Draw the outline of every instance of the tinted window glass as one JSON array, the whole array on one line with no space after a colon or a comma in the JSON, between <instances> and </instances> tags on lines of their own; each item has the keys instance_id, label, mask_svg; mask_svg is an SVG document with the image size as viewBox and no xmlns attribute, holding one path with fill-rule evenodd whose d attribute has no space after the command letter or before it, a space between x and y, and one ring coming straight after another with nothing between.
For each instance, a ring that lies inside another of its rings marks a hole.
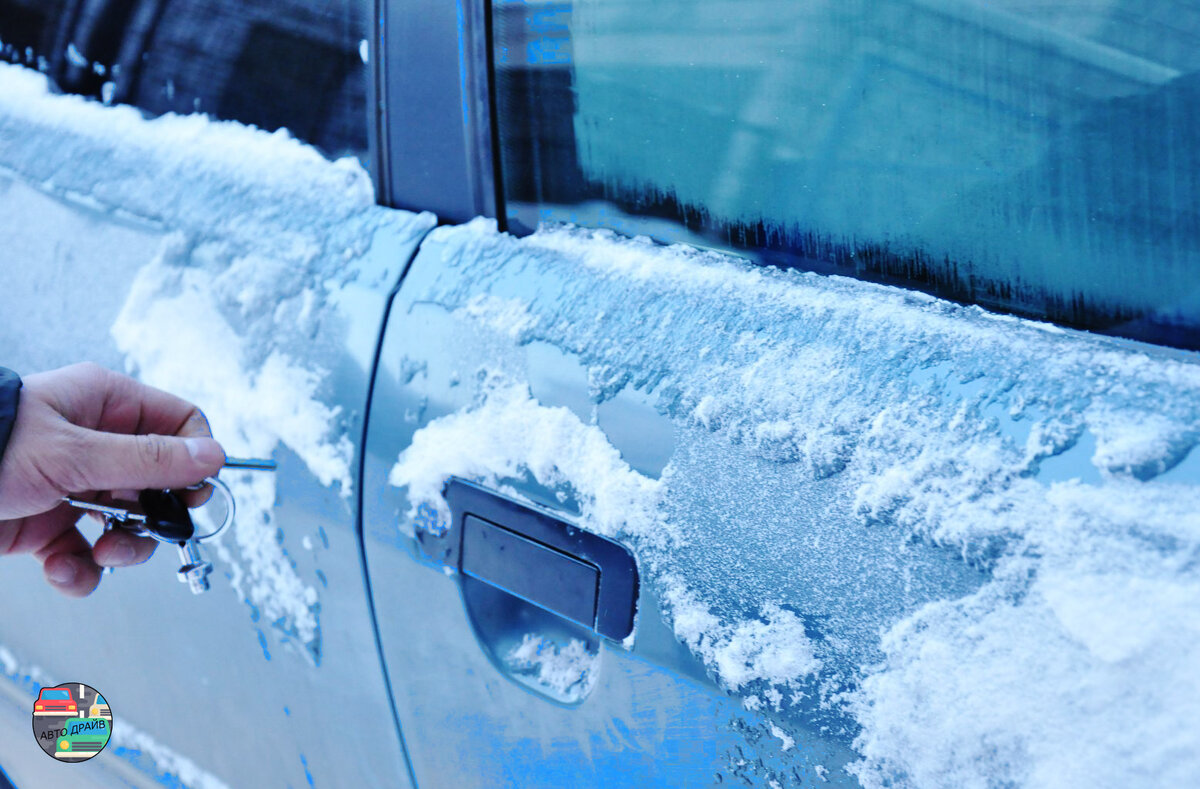
<instances>
[{"instance_id":1,"label":"tinted window glass","mask_svg":"<svg viewBox=\"0 0 1200 789\"><path fill-rule=\"evenodd\" d=\"M761 261L896 283L1020 314L1192 348L1200 348L1200 3L1169 0L1093 0L1089 2L926 0L576 0L569 2L502 2L493 6L499 125L507 219L516 229L543 220L569 221L747 251Z\"/></svg>"},{"instance_id":2,"label":"tinted window glass","mask_svg":"<svg viewBox=\"0 0 1200 789\"><path fill-rule=\"evenodd\" d=\"M153 114L203 112L273 130L283 127L334 156L349 153L366 156L365 72L359 45L365 37L369 4L351 0L0 0L0 35L5 59L44 70L63 90L93 96L103 101L134 104Z\"/></svg>"}]
</instances>

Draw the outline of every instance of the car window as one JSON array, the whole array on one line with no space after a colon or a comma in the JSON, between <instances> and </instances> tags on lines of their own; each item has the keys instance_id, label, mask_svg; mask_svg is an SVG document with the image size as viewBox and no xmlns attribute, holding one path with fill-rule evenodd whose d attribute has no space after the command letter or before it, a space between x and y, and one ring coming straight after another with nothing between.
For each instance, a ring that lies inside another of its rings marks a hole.
<instances>
[{"instance_id":1,"label":"car window","mask_svg":"<svg viewBox=\"0 0 1200 789\"><path fill-rule=\"evenodd\" d=\"M518 230L547 220L573 222L742 251L761 262L887 282L1026 316L1189 348L1200 348L1200 122L1200 20L1192 3L1119 0L1080 4L1019 0L893 0L799 3L788 0L568 0L496 1L493 8L498 128L507 221Z\"/></svg>"},{"instance_id":2,"label":"car window","mask_svg":"<svg viewBox=\"0 0 1200 789\"><path fill-rule=\"evenodd\" d=\"M42 70L64 91L90 96L106 102L134 104L151 114L202 112L273 131L282 127L333 156L353 154L364 158L367 146L364 61L367 5L353 0L325 0L321 3L287 0L0 0L0 40L4 59Z\"/></svg>"},{"instance_id":3,"label":"car window","mask_svg":"<svg viewBox=\"0 0 1200 789\"><path fill-rule=\"evenodd\" d=\"M70 700L71 698L69 691L60 689L51 689L42 691L42 700Z\"/></svg>"}]
</instances>

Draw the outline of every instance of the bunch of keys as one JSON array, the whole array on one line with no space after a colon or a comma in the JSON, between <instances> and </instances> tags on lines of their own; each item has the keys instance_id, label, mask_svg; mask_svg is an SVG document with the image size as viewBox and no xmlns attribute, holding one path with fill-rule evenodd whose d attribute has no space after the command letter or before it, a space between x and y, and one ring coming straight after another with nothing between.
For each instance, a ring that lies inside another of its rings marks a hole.
<instances>
[{"instance_id":1,"label":"bunch of keys","mask_svg":"<svg viewBox=\"0 0 1200 789\"><path fill-rule=\"evenodd\" d=\"M187 506L175 491L148 489L140 491L138 498L142 513L125 508L96 504L67 497L62 500L74 507L103 515L106 529L122 528L135 535L150 537L162 543L175 544L182 564L177 575L179 582L187 584L194 594L201 594L210 588L208 577L214 567L201 554L199 544L220 534L234 521L235 507L232 493L226 484L214 476L186 490L197 490L208 484L224 498L226 514L222 523L215 530L198 536ZM271 460L227 458L224 468L248 470L274 471L277 465Z\"/></svg>"}]
</instances>

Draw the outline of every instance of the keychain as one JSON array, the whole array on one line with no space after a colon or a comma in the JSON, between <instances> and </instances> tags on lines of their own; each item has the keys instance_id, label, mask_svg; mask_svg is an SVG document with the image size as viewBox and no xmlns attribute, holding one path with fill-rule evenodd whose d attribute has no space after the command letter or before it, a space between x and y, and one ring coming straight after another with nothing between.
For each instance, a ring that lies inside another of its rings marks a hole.
<instances>
[{"instance_id":1,"label":"keychain","mask_svg":"<svg viewBox=\"0 0 1200 789\"><path fill-rule=\"evenodd\" d=\"M175 544L182 564L177 575L180 582L186 583L194 594L201 594L210 588L208 577L214 566L204 559L199 547L200 542L217 537L234 521L235 505L232 493L227 485L215 477L209 477L202 482L185 490L197 490L208 484L225 498L226 514L222 523L214 531L198 536L188 508L176 491L147 489L138 494L138 503L143 511L139 512L126 508L96 504L67 497L62 500L76 508L100 514L105 518L105 529L121 528L135 535L150 537L162 543ZM247 470L275 471L276 463L270 460L228 458L224 467Z\"/></svg>"}]
</instances>

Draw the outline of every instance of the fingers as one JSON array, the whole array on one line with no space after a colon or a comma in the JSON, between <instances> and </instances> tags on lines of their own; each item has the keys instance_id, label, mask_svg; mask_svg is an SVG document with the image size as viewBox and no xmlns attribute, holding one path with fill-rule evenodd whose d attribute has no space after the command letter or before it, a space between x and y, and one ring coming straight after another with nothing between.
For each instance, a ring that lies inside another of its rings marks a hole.
<instances>
[{"instance_id":1,"label":"fingers","mask_svg":"<svg viewBox=\"0 0 1200 789\"><path fill-rule=\"evenodd\" d=\"M0 533L4 538L0 543L0 555L31 553L37 555L45 550L64 534L75 529L75 525L80 517L80 512L67 504L62 503L41 514L9 521L0 521Z\"/></svg>"},{"instance_id":2,"label":"fingers","mask_svg":"<svg viewBox=\"0 0 1200 789\"><path fill-rule=\"evenodd\" d=\"M176 435L199 438L211 437L210 425L202 412L195 408L191 415ZM180 493L181 497L186 505L190 508L198 507L204 504L211 498L213 491L211 485L207 485L196 491L184 491Z\"/></svg>"},{"instance_id":3,"label":"fingers","mask_svg":"<svg viewBox=\"0 0 1200 789\"><path fill-rule=\"evenodd\" d=\"M65 503L44 514L15 521L0 523L0 531L8 535L0 549L0 553L31 553L42 562L45 577L52 587L69 596L80 597L90 594L100 582L102 567L117 567L143 563L153 554L156 544L152 539L134 535L121 529L105 532L92 547L76 527L80 513Z\"/></svg>"},{"instance_id":4,"label":"fingers","mask_svg":"<svg viewBox=\"0 0 1200 789\"><path fill-rule=\"evenodd\" d=\"M92 547L92 555L96 563L102 567L122 567L139 564L148 560L155 550L156 542L150 538L136 536L122 529L112 529L101 536Z\"/></svg>"},{"instance_id":5,"label":"fingers","mask_svg":"<svg viewBox=\"0 0 1200 789\"><path fill-rule=\"evenodd\" d=\"M188 508L196 508L208 502L212 496L213 490L212 485L205 484L202 488L193 491L183 490L176 492L180 497Z\"/></svg>"},{"instance_id":6,"label":"fingers","mask_svg":"<svg viewBox=\"0 0 1200 789\"><path fill-rule=\"evenodd\" d=\"M0 517L17 518L51 509L63 495L118 489L185 488L217 473L225 459L220 445L212 439L207 420L194 404L93 364L87 363L26 377L16 424L0 472ZM186 493L183 499L192 507L205 502L210 491Z\"/></svg>"},{"instance_id":7,"label":"fingers","mask_svg":"<svg viewBox=\"0 0 1200 789\"><path fill-rule=\"evenodd\" d=\"M82 597L91 593L100 581L101 569L93 559L91 546L74 525L78 516L65 505L41 516L28 519L23 529L25 545L35 545L34 554L42 563L46 579L57 590L71 597Z\"/></svg>"},{"instance_id":8,"label":"fingers","mask_svg":"<svg viewBox=\"0 0 1200 789\"><path fill-rule=\"evenodd\" d=\"M61 593L71 597L84 597L92 593L98 585L102 574L101 568L93 561L89 552L78 552L65 551L49 555L43 563L44 574L48 582Z\"/></svg>"},{"instance_id":9,"label":"fingers","mask_svg":"<svg viewBox=\"0 0 1200 789\"><path fill-rule=\"evenodd\" d=\"M92 425L98 430L110 433L135 434L153 434L186 438L211 439L211 430L208 420L197 406L174 395L105 369L85 365L85 374L100 380L104 392L103 407ZM198 507L207 502L213 493L210 485L195 491L179 491L187 507ZM161 449L155 437L141 444L139 448L157 456ZM182 485L191 485L219 470L219 466ZM138 487L161 486L148 482ZM203 442L211 450L216 442ZM211 463L211 458L206 455L202 459ZM127 498L136 501L136 494ZM192 449L197 445L193 442L188 447ZM222 451L221 464L225 460Z\"/></svg>"},{"instance_id":10,"label":"fingers","mask_svg":"<svg viewBox=\"0 0 1200 789\"><path fill-rule=\"evenodd\" d=\"M26 387L46 394L67 419L76 425L106 432L133 434L153 434L210 437L211 433L205 416L195 405L183 399L92 363L83 363L26 378Z\"/></svg>"},{"instance_id":11,"label":"fingers","mask_svg":"<svg viewBox=\"0 0 1200 789\"><path fill-rule=\"evenodd\" d=\"M108 397L96 428L107 432L174 435L186 437L212 437L208 420L197 406L177 396L147 385L127 376L111 373L108 383Z\"/></svg>"},{"instance_id":12,"label":"fingers","mask_svg":"<svg viewBox=\"0 0 1200 789\"><path fill-rule=\"evenodd\" d=\"M211 438L151 435L127 435L85 430L77 438L81 446L74 460L76 480L71 484L73 490L159 489L180 488L195 484L205 478L216 474L224 464L225 456L219 444Z\"/></svg>"}]
</instances>

